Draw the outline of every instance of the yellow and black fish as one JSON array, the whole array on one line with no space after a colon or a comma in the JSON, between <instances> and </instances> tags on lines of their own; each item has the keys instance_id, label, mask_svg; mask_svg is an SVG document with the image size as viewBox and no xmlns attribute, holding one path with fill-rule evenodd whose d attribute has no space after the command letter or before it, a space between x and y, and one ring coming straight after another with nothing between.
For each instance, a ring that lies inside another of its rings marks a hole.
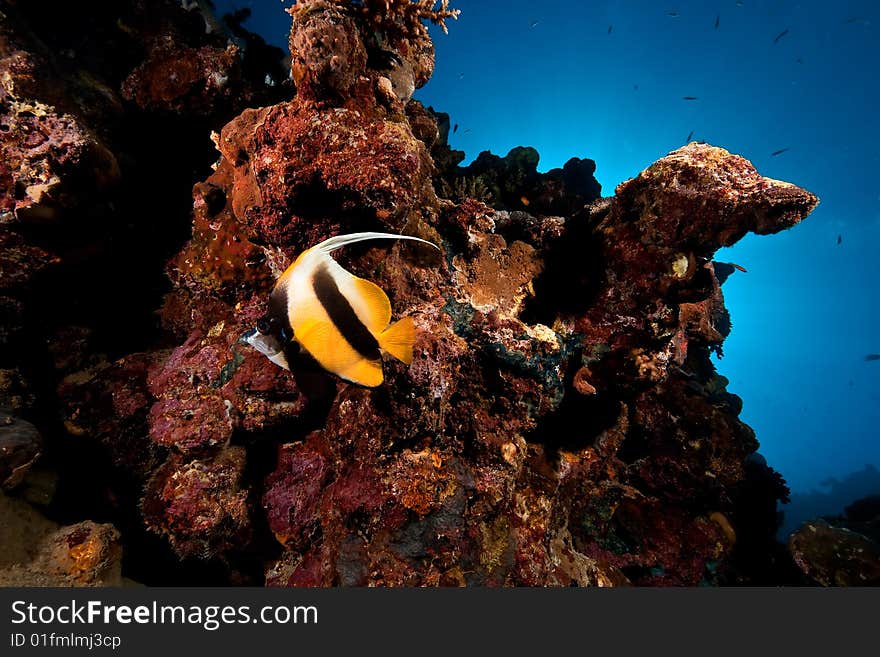
<instances>
[{"instance_id":1,"label":"yellow and black fish","mask_svg":"<svg viewBox=\"0 0 880 657\"><path fill-rule=\"evenodd\" d=\"M435 244L412 236L373 232L364 232L335 236L304 251L277 281L270 296L268 313L259 320L255 329L244 336L245 340L277 365L290 369L285 351L292 339L326 370L354 383L371 387L380 385L383 380L381 355L384 351L407 364L411 363L415 332L412 317L406 317L389 326L392 312L388 297L378 286L347 271L330 256L331 252L353 243L375 239L402 239L418 241L439 249Z\"/></svg>"}]
</instances>

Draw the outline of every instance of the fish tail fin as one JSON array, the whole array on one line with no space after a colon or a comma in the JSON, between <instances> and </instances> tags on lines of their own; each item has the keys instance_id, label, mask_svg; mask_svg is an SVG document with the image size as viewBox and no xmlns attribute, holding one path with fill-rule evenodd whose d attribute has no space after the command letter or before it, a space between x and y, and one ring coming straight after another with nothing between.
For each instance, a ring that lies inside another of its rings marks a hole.
<instances>
[{"instance_id":1,"label":"fish tail fin","mask_svg":"<svg viewBox=\"0 0 880 657\"><path fill-rule=\"evenodd\" d=\"M413 361L413 345L415 341L415 327L412 317L405 317L387 328L378 336L378 341L381 348L399 360L408 365Z\"/></svg>"},{"instance_id":2,"label":"fish tail fin","mask_svg":"<svg viewBox=\"0 0 880 657\"><path fill-rule=\"evenodd\" d=\"M357 233L343 234L332 237L318 244L313 248L328 254L347 245L363 241L377 239L397 239L417 241L431 246L440 250L438 246L432 242L414 236L377 232L359 232Z\"/></svg>"}]
</instances>

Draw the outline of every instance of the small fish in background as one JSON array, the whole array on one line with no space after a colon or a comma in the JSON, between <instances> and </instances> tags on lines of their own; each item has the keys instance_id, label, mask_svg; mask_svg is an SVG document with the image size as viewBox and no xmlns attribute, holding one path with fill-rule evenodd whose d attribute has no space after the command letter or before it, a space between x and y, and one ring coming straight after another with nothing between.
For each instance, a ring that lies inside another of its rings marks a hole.
<instances>
[{"instance_id":1,"label":"small fish in background","mask_svg":"<svg viewBox=\"0 0 880 657\"><path fill-rule=\"evenodd\" d=\"M539 24L539 20L535 20L530 23L530 28L534 28Z\"/></svg>"},{"instance_id":2,"label":"small fish in background","mask_svg":"<svg viewBox=\"0 0 880 657\"><path fill-rule=\"evenodd\" d=\"M870 353L865 356L865 361L880 361L880 354L876 353Z\"/></svg>"},{"instance_id":3,"label":"small fish in background","mask_svg":"<svg viewBox=\"0 0 880 657\"><path fill-rule=\"evenodd\" d=\"M472 129L468 128L463 131L463 134L466 134L471 132L471 130Z\"/></svg>"},{"instance_id":4,"label":"small fish in background","mask_svg":"<svg viewBox=\"0 0 880 657\"><path fill-rule=\"evenodd\" d=\"M465 77L465 73L464 72L460 72L459 75L459 79L463 79Z\"/></svg>"},{"instance_id":5,"label":"small fish in background","mask_svg":"<svg viewBox=\"0 0 880 657\"><path fill-rule=\"evenodd\" d=\"M771 157L774 157L779 155L790 150L790 147L786 147L775 151L771 153Z\"/></svg>"},{"instance_id":6,"label":"small fish in background","mask_svg":"<svg viewBox=\"0 0 880 657\"><path fill-rule=\"evenodd\" d=\"M857 22L861 22L865 21L865 19L861 17L852 17L844 21L844 24L853 24Z\"/></svg>"},{"instance_id":7,"label":"small fish in background","mask_svg":"<svg viewBox=\"0 0 880 657\"><path fill-rule=\"evenodd\" d=\"M378 286L347 271L329 255L334 251L350 244L376 239L414 240L439 249L435 244L413 236L374 232L361 232L332 237L304 251L279 278L270 294L268 311L242 339L280 367L290 370L286 350L294 341L326 370L344 379L363 386L374 387L383 383L382 353L387 353L407 364L411 363L415 332L412 317L406 317L389 326L392 312L388 297Z\"/></svg>"},{"instance_id":8,"label":"small fish in background","mask_svg":"<svg viewBox=\"0 0 880 657\"><path fill-rule=\"evenodd\" d=\"M716 17L714 25L714 29L719 29L720 23L720 14L717 14Z\"/></svg>"},{"instance_id":9,"label":"small fish in background","mask_svg":"<svg viewBox=\"0 0 880 657\"><path fill-rule=\"evenodd\" d=\"M796 59L796 63L801 65L803 64L803 60L802 57L797 57Z\"/></svg>"},{"instance_id":10,"label":"small fish in background","mask_svg":"<svg viewBox=\"0 0 880 657\"><path fill-rule=\"evenodd\" d=\"M737 7L741 7L744 6L744 2L741 0L737 0L736 5Z\"/></svg>"},{"instance_id":11,"label":"small fish in background","mask_svg":"<svg viewBox=\"0 0 880 657\"><path fill-rule=\"evenodd\" d=\"M454 135L457 131L459 126L456 122L453 127L453 133Z\"/></svg>"},{"instance_id":12,"label":"small fish in background","mask_svg":"<svg viewBox=\"0 0 880 657\"><path fill-rule=\"evenodd\" d=\"M842 242L842 235L839 234L837 238L837 245L840 245Z\"/></svg>"},{"instance_id":13,"label":"small fish in background","mask_svg":"<svg viewBox=\"0 0 880 657\"><path fill-rule=\"evenodd\" d=\"M686 143L690 143L694 133L694 131L691 131L688 135L685 141Z\"/></svg>"},{"instance_id":14,"label":"small fish in background","mask_svg":"<svg viewBox=\"0 0 880 657\"><path fill-rule=\"evenodd\" d=\"M613 25L609 25L607 30L607 34L611 34L613 29Z\"/></svg>"},{"instance_id":15,"label":"small fish in background","mask_svg":"<svg viewBox=\"0 0 880 657\"><path fill-rule=\"evenodd\" d=\"M789 30L790 29L786 28L774 38L773 43L774 45L778 43L781 39L789 33Z\"/></svg>"},{"instance_id":16,"label":"small fish in background","mask_svg":"<svg viewBox=\"0 0 880 657\"><path fill-rule=\"evenodd\" d=\"M747 273L747 269L737 264L733 263L727 263L729 264L737 270L743 272L743 273Z\"/></svg>"},{"instance_id":17,"label":"small fish in background","mask_svg":"<svg viewBox=\"0 0 880 657\"><path fill-rule=\"evenodd\" d=\"M636 91L640 90L639 89L639 85L638 84L634 84L633 86L633 90Z\"/></svg>"},{"instance_id":18,"label":"small fish in background","mask_svg":"<svg viewBox=\"0 0 880 657\"><path fill-rule=\"evenodd\" d=\"M686 101L694 101L698 100L698 97L694 96L683 96L682 99Z\"/></svg>"},{"instance_id":19,"label":"small fish in background","mask_svg":"<svg viewBox=\"0 0 880 657\"><path fill-rule=\"evenodd\" d=\"M676 18L680 16L679 12L674 10L670 10L666 12L666 16L673 18Z\"/></svg>"},{"instance_id":20,"label":"small fish in background","mask_svg":"<svg viewBox=\"0 0 880 657\"><path fill-rule=\"evenodd\" d=\"M521 196L520 201L524 206L528 207L530 203L529 199L528 199L525 195Z\"/></svg>"}]
</instances>

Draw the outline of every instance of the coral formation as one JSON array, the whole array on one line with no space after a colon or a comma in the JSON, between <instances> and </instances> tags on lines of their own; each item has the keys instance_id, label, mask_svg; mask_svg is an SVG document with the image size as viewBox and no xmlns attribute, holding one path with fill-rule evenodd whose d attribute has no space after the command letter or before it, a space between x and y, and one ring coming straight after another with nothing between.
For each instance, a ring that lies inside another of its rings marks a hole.
<instances>
[{"instance_id":1,"label":"coral formation","mask_svg":"<svg viewBox=\"0 0 880 657\"><path fill-rule=\"evenodd\" d=\"M821 520L806 523L789 538L788 544L797 565L812 579L824 586L877 586L880 582L880 544L846 528L835 527Z\"/></svg>"},{"instance_id":2,"label":"coral formation","mask_svg":"<svg viewBox=\"0 0 880 657\"><path fill-rule=\"evenodd\" d=\"M291 72L297 94L287 101L251 87L235 40L182 37L189 15L146 23L154 37L114 78L106 113L135 112L141 121L203 123L201 137L212 133L220 160L193 185L190 240L167 249L170 286L159 311L162 331L144 332L138 340L100 341L106 323L78 324L73 313L50 325L50 341L65 345L45 354L57 398L64 429L42 426L70 451L92 448L106 461L116 514L129 560L141 564L135 578L150 583L170 580L138 559L148 546L167 546L160 564L203 564L201 582L282 585L678 585L773 582L775 503L788 493L779 476L754 458L758 440L738 416L742 406L709 361L731 329L720 286L727 273L712 254L749 233L783 231L807 216L818 200L804 189L762 177L745 158L695 142L666 156L603 199L592 160L573 158L562 168L539 174L537 151L518 147L502 158L486 153L464 169L447 144L448 121L410 98L432 73L434 48L422 21L455 17L445 2L310 0L292 7ZM358 245L337 254L345 269L379 284L402 315L413 316L417 331L413 364L385 363L386 384L371 390L341 381L304 362L286 372L240 340L264 312L273 281L302 250L336 233L364 230L404 232L442 244L441 257L396 243ZM55 220L60 209L102 203L127 176L116 134L82 118L82 127L52 119L55 140L93 184L70 196L67 165L46 162L20 129L4 142L16 164L2 200L14 221ZM37 297L22 292L71 256L4 224L3 280L0 295L12 297L4 349L33 330L21 319ZM40 450L16 433L17 457L0 464L15 473ZM190 56L171 86L166 77L185 51ZM17 99L3 106L31 124L43 115L21 116ZM0 390L28 390L21 363L12 366L23 382Z\"/></svg>"},{"instance_id":3,"label":"coral formation","mask_svg":"<svg viewBox=\"0 0 880 657\"><path fill-rule=\"evenodd\" d=\"M222 31L208 31L202 16L175 1L101 0L85 11L76 3L58 3L47 12L42 3L9 0L0 5L0 384L0 476L4 490L37 500L42 511L63 522L113 516L120 527L137 527L137 497L143 479L152 474L166 457L143 431L152 401L146 386L146 370L162 353L131 354L162 345L155 311L167 286L161 265L187 239L193 181L206 175L215 156L208 135L250 105L272 103L290 92L280 50L270 48L256 38L232 41ZM140 537L128 535L122 539L140 543Z\"/></svg>"},{"instance_id":4,"label":"coral formation","mask_svg":"<svg viewBox=\"0 0 880 657\"><path fill-rule=\"evenodd\" d=\"M121 571L122 552L119 533L112 525L83 521L70 526L60 527L46 519L24 501L14 500L0 493L0 544L4 548L0 554L0 586L120 586L123 582Z\"/></svg>"},{"instance_id":5,"label":"coral formation","mask_svg":"<svg viewBox=\"0 0 880 657\"><path fill-rule=\"evenodd\" d=\"M877 586L880 582L880 496L873 495L855 501L845 508L843 516L825 518L807 522L789 536L787 544L795 563L809 579L824 586Z\"/></svg>"}]
</instances>

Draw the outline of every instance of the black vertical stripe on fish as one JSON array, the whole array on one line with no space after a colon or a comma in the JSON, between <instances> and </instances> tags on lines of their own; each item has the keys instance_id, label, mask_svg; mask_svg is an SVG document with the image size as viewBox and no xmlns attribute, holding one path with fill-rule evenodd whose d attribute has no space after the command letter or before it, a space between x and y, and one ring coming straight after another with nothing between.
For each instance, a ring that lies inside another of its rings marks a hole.
<instances>
[{"instance_id":1,"label":"black vertical stripe on fish","mask_svg":"<svg viewBox=\"0 0 880 657\"><path fill-rule=\"evenodd\" d=\"M312 282L313 291L333 324L350 346L367 360L377 360L381 358L378 341L361 321L348 301L339 290L332 275L326 266L321 266L315 271Z\"/></svg>"},{"instance_id":2,"label":"black vertical stripe on fish","mask_svg":"<svg viewBox=\"0 0 880 657\"><path fill-rule=\"evenodd\" d=\"M292 337L293 333L290 323L288 311L288 294L284 288L275 288L269 296L268 310L264 319L270 322L270 333L288 340Z\"/></svg>"}]
</instances>

